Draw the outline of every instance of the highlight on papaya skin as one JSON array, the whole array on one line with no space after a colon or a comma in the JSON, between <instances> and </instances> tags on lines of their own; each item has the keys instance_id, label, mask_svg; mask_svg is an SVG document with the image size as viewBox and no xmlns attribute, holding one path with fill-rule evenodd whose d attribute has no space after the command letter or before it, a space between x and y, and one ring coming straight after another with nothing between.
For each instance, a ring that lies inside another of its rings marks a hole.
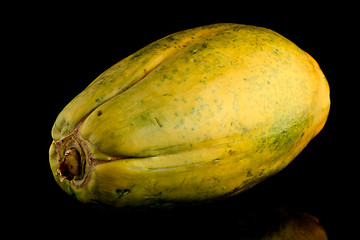
<instances>
[{"instance_id":1,"label":"highlight on papaya skin","mask_svg":"<svg viewBox=\"0 0 360 240\"><path fill-rule=\"evenodd\" d=\"M52 131L53 142L49 152L50 165L55 180L64 191L85 203L110 205L116 207L170 206L221 199L243 192L285 168L321 130L326 122L330 106L329 87L325 77L315 60L289 40L269 29L246 25L225 23L205 26L174 33L146 46L108 69L92 82L63 109L55 121Z\"/></svg>"}]
</instances>

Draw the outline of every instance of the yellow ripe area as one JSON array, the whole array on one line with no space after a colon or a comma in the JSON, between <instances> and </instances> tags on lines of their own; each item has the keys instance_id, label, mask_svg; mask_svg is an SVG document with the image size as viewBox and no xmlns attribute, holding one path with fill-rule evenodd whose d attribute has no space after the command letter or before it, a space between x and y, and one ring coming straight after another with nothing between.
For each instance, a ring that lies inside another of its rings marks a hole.
<instances>
[{"instance_id":1,"label":"yellow ripe area","mask_svg":"<svg viewBox=\"0 0 360 240\"><path fill-rule=\"evenodd\" d=\"M137 159L126 159L119 161L113 161L106 164L102 164L97 166L92 176L96 186L94 190L98 195L98 199L102 202L120 207L121 206L138 206L175 203L183 202L207 200L232 195L249 188L268 176L273 174L279 169L284 167L282 160L288 159L268 159L268 153L254 154L241 152L237 153L223 153L221 148L208 150L204 148L199 150L177 153L166 155ZM126 193L119 196L116 192ZM101 192L96 190L101 188Z\"/></svg>"},{"instance_id":2,"label":"yellow ripe area","mask_svg":"<svg viewBox=\"0 0 360 240\"><path fill-rule=\"evenodd\" d=\"M121 61L102 74L60 112L54 125L52 134L56 142L71 134L82 146L90 164L91 159L103 161L87 171L87 183L80 186L73 182L57 180L65 191L75 194L78 199L85 202L97 201L117 206L132 206L205 200L234 194L244 190L279 171L289 164L322 128L326 121L330 104L328 84L316 61L290 41L273 31L258 27L235 24L216 24L175 33L153 43ZM56 161L52 161L52 168L56 170Z\"/></svg>"}]
</instances>

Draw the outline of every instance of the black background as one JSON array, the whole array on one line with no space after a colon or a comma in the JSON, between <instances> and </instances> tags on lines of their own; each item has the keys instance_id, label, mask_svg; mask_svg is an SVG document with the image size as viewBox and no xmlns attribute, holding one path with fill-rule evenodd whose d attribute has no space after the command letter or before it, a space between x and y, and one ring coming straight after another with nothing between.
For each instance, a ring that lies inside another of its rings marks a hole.
<instances>
[{"instance_id":1,"label":"black background","mask_svg":"<svg viewBox=\"0 0 360 240\"><path fill-rule=\"evenodd\" d=\"M293 13L293 7L277 6L270 12L265 8L266 15L257 9L228 4L215 6L208 11L203 4L175 3L167 8L161 4L149 4L137 3L132 6L71 6L48 6L44 9L29 13L16 34L21 50L16 56L17 63L11 73L22 79L20 95L26 97L14 113L14 120L25 119L17 129L21 132L21 143L27 146L25 154L20 154L21 184L12 182L10 186L15 193L6 199L15 206L8 222L13 225L27 226L32 230L39 230L45 235L64 237L72 230L73 237L114 234L120 238L126 234L134 236L141 234L157 237L164 235L171 238L184 234L234 234L252 230L254 223L276 222L276 209L283 208L307 212L317 217L328 234L329 239L344 239L336 237L352 232L357 221L352 218L357 212L355 197L356 166L355 143L350 137L356 134L354 109L350 110L354 103L348 90L355 86L347 69L352 69L348 47L352 45L355 37L349 20L336 17L340 14L334 9L330 12L321 8L315 9L309 5ZM288 38L316 59L329 82L332 102L329 118L324 128L292 163L281 172L251 189L235 197L215 203L169 210L146 209L135 211L126 211L94 208L80 203L66 195L57 185L53 179L48 162L48 149L51 143L51 128L57 116L66 104L85 88L91 81L112 65L150 43L171 33L190 28L220 22L233 22L270 28ZM250 218L249 230L238 223ZM44 225L50 232L41 231ZM172 235L166 235L166 231L170 231Z\"/></svg>"}]
</instances>

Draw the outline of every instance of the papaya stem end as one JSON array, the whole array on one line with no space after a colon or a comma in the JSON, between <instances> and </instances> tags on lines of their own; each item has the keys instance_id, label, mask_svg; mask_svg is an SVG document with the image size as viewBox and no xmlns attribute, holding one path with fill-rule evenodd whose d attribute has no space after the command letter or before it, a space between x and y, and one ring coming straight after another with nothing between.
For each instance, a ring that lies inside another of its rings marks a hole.
<instances>
[{"instance_id":1,"label":"papaya stem end","mask_svg":"<svg viewBox=\"0 0 360 240\"><path fill-rule=\"evenodd\" d=\"M82 179L84 174L85 156L82 150L80 145L73 136L68 138L61 140L57 142L57 147L59 155L58 162L57 174L60 178L60 181L63 181L65 179L69 181Z\"/></svg>"},{"instance_id":2,"label":"papaya stem end","mask_svg":"<svg viewBox=\"0 0 360 240\"><path fill-rule=\"evenodd\" d=\"M59 169L58 167L59 174L68 180L72 180L76 176L80 175L81 171L81 159L80 154L76 149L72 148L71 148L66 151L64 155L65 155L64 159L59 165Z\"/></svg>"}]
</instances>

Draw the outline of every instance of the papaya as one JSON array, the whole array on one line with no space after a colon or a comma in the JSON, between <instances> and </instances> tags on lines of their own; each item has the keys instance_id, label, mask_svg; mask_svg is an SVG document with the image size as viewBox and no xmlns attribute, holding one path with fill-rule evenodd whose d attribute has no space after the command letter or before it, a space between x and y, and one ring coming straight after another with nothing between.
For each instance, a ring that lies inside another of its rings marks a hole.
<instances>
[{"instance_id":1,"label":"papaya","mask_svg":"<svg viewBox=\"0 0 360 240\"><path fill-rule=\"evenodd\" d=\"M305 212L300 212L293 215L287 216L284 221L274 228L269 230L260 240L280 240L284 239L289 240L328 240L327 234L324 228L320 223L318 218L309 214Z\"/></svg>"},{"instance_id":2,"label":"papaya","mask_svg":"<svg viewBox=\"0 0 360 240\"><path fill-rule=\"evenodd\" d=\"M57 117L52 129L52 141L49 152L50 167L56 181L64 191L85 203L98 203L119 207L154 206L165 206L214 200L237 194L284 169L322 129L327 119L330 106L329 85L317 62L292 42L274 31L260 27L229 23L221 23L194 28L172 34L150 44L112 66L93 81L64 108Z\"/></svg>"}]
</instances>

